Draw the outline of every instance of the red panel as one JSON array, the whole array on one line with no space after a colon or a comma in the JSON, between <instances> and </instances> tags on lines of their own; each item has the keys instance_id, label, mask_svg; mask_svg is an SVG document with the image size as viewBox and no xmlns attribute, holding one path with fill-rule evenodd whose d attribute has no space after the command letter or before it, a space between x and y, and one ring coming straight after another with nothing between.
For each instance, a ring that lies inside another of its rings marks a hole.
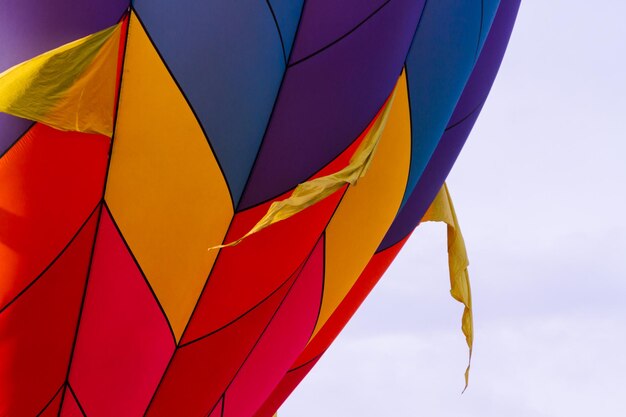
<instances>
[{"instance_id":1,"label":"red panel","mask_svg":"<svg viewBox=\"0 0 626 417\"><path fill-rule=\"evenodd\" d=\"M372 258L351 289L325 324L307 346L305 350L293 366L294 368L303 365L321 354L326 350L335 339L380 279L408 239L409 235L401 241L381 252L375 254Z\"/></svg>"},{"instance_id":2,"label":"red panel","mask_svg":"<svg viewBox=\"0 0 626 417\"><path fill-rule=\"evenodd\" d=\"M238 316L265 297L287 279L308 256L326 227L345 190L345 188L321 202L288 219L273 225L248 238L236 246L222 249L193 317L183 337L183 341L191 340L217 329ZM236 214L231 225L225 241L230 242L246 234L266 213L271 203L264 204ZM318 177L335 172L345 167L363 138L359 138L354 144L314 177ZM289 194L285 194L275 200L287 198Z\"/></svg>"},{"instance_id":3,"label":"red panel","mask_svg":"<svg viewBox=\"0 0 626 417\"><path fill-rule=\"evenodd\" d=\"M68 362L75 334L77 319L83 294L96 225L97 212L90 219L61 256L56 261L31 287L12 303L0 315L0 416L35 416L54 395L65 380L68 368Z\"/></svg>"},{"instance_id":4,"label":"red panel","mask_svg":"<svg viewBox=\"0 0 626 417\"><path fill-rule=\"evenodd\" d=\"M108 158L109 138L98 135L59 131L37 123L0 161L0 278L0 308L10 301L50 264L55 257L59 254L102 198L103 184Z\"/></svg>"},{"instance_id":5,"label":"red panel","mask_svg":"<svg viewBox=\"0 0 626 417\"><path fill-rule=\"evenodd\" d=\"M93 262L70 377L70 383L88 417L109 416L121 417L142 415L174 350L174 341L164 316L119 234L107 210L103 210L96 243Z\"/></svg>"},{"instance_id":6,"label":"red panel","mask_svg":"<svg viewBox=\"0 0 626 417\"><path fill-rule=\"evenodd\" d=\"M50 402L42 412L36 416L39 417L58 417L60 405L61 405L61 400L63 392L63 389L61 388Z\"/></svg>"},{"instance_id":7,"label":"red panel","mask_svg":"<svg viewBox=\"0 0 626 417\"><path fill-rule=\"evenodd\" d=\"M218 332L182 347L177 351L165 378L156 395L147 415L151 417L159 416L163 417L195 415L205 415L217 402L271 319L294 282L293 277L283 285L265 301L236 321Z\"/></svg>"},{"instance_id":8,"label":"red panel","mask_svg":"<svg viewBox=\"0 0 626 417\"><path fill-rule=\"evenodd\" d=\"M298 368L289 371L280 382L259 410L255 413L254 417L272 417L284 401L304 378L315 365L318 362L319 358L316 359Z\"/></svg>"},{"instance_id":9,"label":"red panel","mask_svg":"<svg viewBox=\"0 0 626 417\"><path fill-rule=\"evenodd\" d=\"M219 401L219 402L215 407L214 409L208 417L220 417L222 416L223 400L223 399Z\"/></svg>"},{"instance_id":10,"label":"red panel","mask_svg":"<svg viewBox=\"0 0 626 417\"><path fill-rule=\"evenodd\" d=\"M270 417L280 406L308 373L341 331L376 284L394 259L408 238L408 237L389 248L374 255L351 290L323 327L311 341L292 367L292 371L287 374L268 398L261 409L257 413L254 417Z\"/></svg>"},{"instance_id":11,"label":"red panel","mask_svg":"<svg viewBox=\"0 0 626 417\"><path fill-rule=\"evenodd\" d=\"M324 266L324 242L321 238L315 249L285 300L250 356L246 361L226 393L223 416L228 417L248 417L253 415L262 405L288 371L289 367L303 350L307 343L315 326L320 306L323 282Z\"/></svg>"},{"instance_id":12,"label":"red panel","mask_svg":"<svg viewBox=\"0 0 626 417\"><path fill-rule=\"evenodd\" d=\"M75 398L68 387L65 391L60 417L84 417L84 416Z\"/></svg>"}]
</instances>

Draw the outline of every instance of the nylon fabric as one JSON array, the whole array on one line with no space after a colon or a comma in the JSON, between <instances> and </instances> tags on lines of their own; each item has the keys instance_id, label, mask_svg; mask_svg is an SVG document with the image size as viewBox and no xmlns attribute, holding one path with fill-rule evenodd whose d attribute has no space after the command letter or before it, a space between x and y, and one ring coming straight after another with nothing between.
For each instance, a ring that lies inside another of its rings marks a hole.
<instances>
[{"instance_id":1,"label":"nylon fabric","mask_svg":"<svg viewBox=\"0 0 626 417\"><path fill-rule=\"evenodd\" d=\"M61 130L95 133L111 136L112 132L118 50L122 24L121 23L60 47L17 65L0 74L0 111L16 116L43 123Z\"/></svg>"},{"instance_id":2,"label":"nylon fabric","mask_svg":"<svg viewBox=\"0 0 626 417\"><path fill-rule=\"evenodd\" d=\"M446 184L444 184L424 216L421 222L443 222L447 224L448 253L448 259L452 297L464 305L464 310L462 318L462 331L465 336L469 351L469 362L465 374L465 390L468 386L473 344L473 318L471 292L468 272L467 270L469 262L465 245L451 198Z\"/></svg>"},{"instance_id":3,"label":"nylon fabric","mask_svg":"<svg viewBox=\"0 0 626 417\"><path fill-rule=\"evenodd\" d=\"M389 115L395 91L388 100L373 122L365 138L345 168L333 174L311 180L298 185L290 197L286 199L272 203L266 214L250 231L240 238L230 243L212 247L209 249L216 249L235 246L248 237L274 224L287 219L326 198L348 184L356 185L358 180L366 174L372 161Z\"/></svg>"}]
</instances>

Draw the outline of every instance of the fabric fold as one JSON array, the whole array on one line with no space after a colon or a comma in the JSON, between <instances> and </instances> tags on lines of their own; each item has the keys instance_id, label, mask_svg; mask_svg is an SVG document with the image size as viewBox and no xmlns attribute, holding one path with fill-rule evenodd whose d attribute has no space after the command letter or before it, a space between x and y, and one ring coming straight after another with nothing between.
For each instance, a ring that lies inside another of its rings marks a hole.
<instances>
[{"instance_id":1,"label":"fabric fold","mask_svg":"<svg viewBox=\"0 0 626 417\"><path fill-rule=\"evenodd\" d=\"M122 22L113 26L67 44L12 67L0 74L0 112L42 123L60 130L96 133L111 136L113 128L113 119L118 60Z\"/></svg>"},{"instance_id":2,"label":"fabric fold","mask_svg":"<svg viewBox=\"0 0 626 417\"><path fill-rule=\"evenodd\" d=\"M464 392L468 385L473 343L473 319L471 293L468 271L469 262L465 245L451 198L445 182L423 217L422 222L443 222L447 224L448 260L452 297L464 305L464 310L462 318L462 331L465 336L469 351L468 365L465 372L465 383Z\"/></svg>"},{"instance_id":3,"label":"fabric fold","mask_svg":"<svg viewBox=\"0 0 626 417\"><path fill-rule=\"evenodd\" d=\"M250 231L240 238L232 242L212 247L209 250L235 246L248 237L274 224L287 219L328 197L346 185L356 185L359 179L365 175L370 165L385 127L395 95L395 89L377 115L366 134L364 139L355 152L347 166L336 173L310 180L300 184L295 188L291 196L283 200L274 202L270 206L266 214L261 219Z\"/></svg>"}]
</instances>

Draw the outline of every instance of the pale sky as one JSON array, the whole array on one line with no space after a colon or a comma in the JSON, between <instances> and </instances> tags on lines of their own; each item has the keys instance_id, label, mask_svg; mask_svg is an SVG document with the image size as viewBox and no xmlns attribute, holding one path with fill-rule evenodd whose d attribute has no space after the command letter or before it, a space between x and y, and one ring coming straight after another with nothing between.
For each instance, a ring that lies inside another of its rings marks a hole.
<instances>
[{"instance_id":1,"label":"pale sky","mask_svg":"<svg viewBox=\"0 0 626 417\"><path fill-rule=\"evenodd\" d=\"M446 256L445 225L427 224L419 227L380 283L346 329L278 413L282 417L562 417L626 417L626 143L626 2L622 0L523 0L505 59L486 105L448 181L469 252L475 316L475 349L469 389L461 396L467 353L460 327L461 306L450 298Z\"/></svg>"}]
</instances>

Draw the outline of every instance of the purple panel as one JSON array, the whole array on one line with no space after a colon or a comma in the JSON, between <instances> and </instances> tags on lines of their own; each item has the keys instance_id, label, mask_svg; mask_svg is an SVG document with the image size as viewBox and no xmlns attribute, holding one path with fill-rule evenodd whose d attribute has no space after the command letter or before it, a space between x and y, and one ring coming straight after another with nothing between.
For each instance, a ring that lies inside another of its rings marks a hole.
<instances>
[{"instance_id":1,"label":"purple panel","mask_svg":"<svg viewBox=\"0 0 626 417\"><path fill-rule=\"evenodd\" d=\"M319 54L288 68L259 154L239 207L244 209L274 197L296 186L331 161L359 136L375 116L392 90L399 76L423 6L424 0L394 0L351 34Z\"/></svg>"},{"instance_id":2,"label":"purple panel","mask_svg":"<svg viewBox=\"0 0 626 417\"><path fill-rule=\"evenodd\" d=\"M397 216L377 251L383 250L398 242L410 233L417 225L441 187L460 152L478 116L495 78L505 51L515 20L519 6L521 0L502 0L483 49L470 78L456 107L452 117L434 153L411 195Z\"/></svg>"},{"instance_id":3,"label":"purple panel","mask_svg":"<svg viewBox=\"0 0 626 417\"><path fill-rule=\"evenodd\" d=\"M33 124L33 122L15 117L10 116L6 114L0 113L0 158L10 146Z\"/></svg>"},{"instance_id":4,"label":"purple panel","mask_svg":"<svg viewBox=\"0 0 626 417\"><path fill-rule=\"evenodd\" d=\"M0 72L17 64L66 43L115 24L129 5L130 0L3 0L0 9ZM29 123L4 115L0 119L0 150L14 142L27 127Z\"/></svg>"},{"instance_id":5,"label":"purple panel","mask_svg":"<svg viewBox=\"0 0 626 417\"><path fill-rule=\"evenodd\" d=\"M364 20L382 6L391 0L307 0L305 5L299 28L297 41L293 49L290 62L295 62L319 50L352 30Z\"/></svg>"}]
</instances>

